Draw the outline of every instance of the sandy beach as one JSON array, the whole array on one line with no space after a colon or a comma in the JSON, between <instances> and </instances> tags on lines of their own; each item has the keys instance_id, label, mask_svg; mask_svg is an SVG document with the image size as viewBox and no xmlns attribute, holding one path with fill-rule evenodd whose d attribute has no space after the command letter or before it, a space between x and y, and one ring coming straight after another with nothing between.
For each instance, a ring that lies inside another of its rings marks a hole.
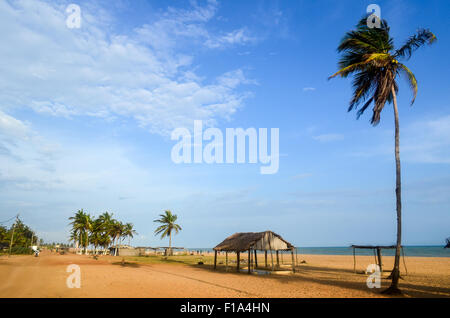
<instances>
[{"instance_id":1,"label":"sandy beach","mask_svg":"<svg viewBox=\"0 0 450 318\"><path fill-rule=\"evenodd\" d=\"M261 275L237 273L232 265L226 273L222 263L215 272L211 264L211 258L207 257L204 265L189 265L176 261L172 263L146 263L127 258L124 266L121 262L122 257L100 256L97 261L90 256L69 254L61 255L45 251L37 258L30 256L0 256L0 297L187 297L191 298L212 297L385 297L379 292L389 285L388 272L383 272L382 289L369 289L366 285L367 275L362 272L373 261L373 257L365 256L357 256L357 274L353 270L353 256L317 255L299 255L298 260L307 262L299 265L295 274L286 271L279 274ZM450 258L406 257L407 275L404 270L403 263L401 268L403 277L400 281L400 287L404 292L406 297L450 297ZM78 264L81 270L81 288L67 288L66 281L69 275L66 269L69 264ZM393 257L383 257L384 265L387 270L392 267ZM223 262L223 254L218 261ZM284 263L288 260L285 254Z\"/></svg>"}]
</instances>

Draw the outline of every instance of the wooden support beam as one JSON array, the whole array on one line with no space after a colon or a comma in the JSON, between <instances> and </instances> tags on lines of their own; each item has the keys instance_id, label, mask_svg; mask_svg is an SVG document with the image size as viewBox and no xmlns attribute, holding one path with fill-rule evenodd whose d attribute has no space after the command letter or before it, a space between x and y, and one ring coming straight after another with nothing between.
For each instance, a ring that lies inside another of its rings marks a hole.
<instances>
[{"instance_id":1,"label":"wooden support beam","mask_svg":"<svg viewBox=\"0 0 450 318\"><path fill-rule=\"evenodd\" d=\"M255 266L255 270L258 266L257 259L257 252L255 248L254 252Z\"/></svg>"},{"instance_id":2,"label":"wooden support beam","mask_svg":"<svg viewBox=\"0 0 450 318\"><path fill-rule=\"evenodd\" d=\"M356 260L355 253L355 249L353 246L353 253L354 267L354 273L356 273Z\"/></svg>"},{"instance_id":3,"label":"wooden support beam","mask_svg":"<svg viewBox=\"0 0 450 318\"><path fill-rule=\"evenodd\" d=\"M228 252L226 252L226 271L228 271Z\"/></svg>"},{"instance_id":4,"label":"wooden support beam","mask_svg":"<svg viewBox=\"0 0 450 318\"><path fill-rule=\"evenodd\" d=\"M252 273L251 272L251 249L249 249L248 252L248 274Z\"/></svg>"},{"instance_id":5,"label":"wooden support beam","mask_svg":"<svg viewBox=\"0 0 450 318\"><path fill-rule=\"evenodd\" d=\"M265 257L265 266L267 269L268 265L267 254L267 250L264 251Z\"/></svg>"},{"instance_id":6,"label":"wooden support beam","mask_svg":"<svg viewBox=\"0 0 450 318\"><path fill-rule=\"evenodd\" d=\"M294 255L294 251L295 250L291 249L292 261L292 268L294 274L295 272L295 262Z\"/></svg>"},{"instance_id":7,"label":"wooden support beam","mask_svg":"<svg viewBox=\"0 0 450 318\"><path fill-rule=\"evenodd\" d=\"M274 271L274 267L273 256L271 245L269 240L269 246L271 259L272 271Z\"/></svg>"},{"instance_id":8,"label":"wooden support beam","mask_svg":"<svg viewBox=\"0 0 450 318\"><path fill-rule=\"evenodd\" d=\"M214 269L216 269L217 265L217 252L215 249L214 260Z\"/></svg>"},{"instance_id":9,"label":"wooden support beam","mask_svg":"<svg viewBox=\"0 0 450 318\"><path fill-rule=\"evenodd\" d=\"M280 267L279 255L279 251L277 249L276 253L276 257L277 267Z\"/></svg>"},{"instance_id":10,"label":"wooden support beam","mask_svg":"<svg viewBox=\"0 0 450 318\"><path fill-rule=\"evenodd\" d=\"M240 268L240 252L237 252L237 272L239 272Z\"/></svg>"},{"instance_id":11,"label":"wooden support beam","mask_svg":"<svg viewBox=\"0 0 450 318\"><path fill-rule=\"evenodd\" d=\"M382 259L381 250L378 246L376 250L377 250L378 262L378 264L380 268L380 272L382 276L383 271L382 266Z\"/></svg>"}]
</instances>

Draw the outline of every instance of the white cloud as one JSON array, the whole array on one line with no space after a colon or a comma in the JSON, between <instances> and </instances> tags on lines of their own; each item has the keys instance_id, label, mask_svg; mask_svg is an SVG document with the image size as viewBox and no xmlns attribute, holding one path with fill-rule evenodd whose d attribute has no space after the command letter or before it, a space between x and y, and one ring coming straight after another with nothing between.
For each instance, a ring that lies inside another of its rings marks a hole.
<instances>
[{"instance_id":1,"label":"white cloud","mask_svg":"<svg viewBox=\"0 0 450 318\"><path fill-rule=\"evenodd\" d=\"M3 75L0 79L0 95L3 101L2 109L30 107L37 112L66 117L82 115L110 118L121 116L132 118L153 133L168 134L174 127L190 126L195 118L211 124L221 118L228 118L240 108L247 94L238 91L240 84L249 83L240 69L225 74L207 82L196 74L192 50L183 51L179 46L197 38L201 46L207 43L240 44L250 39L242 29L217 38L206 29L205 23L216 14L217 4L213 1L202 7L194 5L188 10L170 8L151 23L137 28L129 35L113 34L108 31L112 18L105 13L96 15L97 8L82 7L82 29L68 29L65 24L66 15L64 6L40 1L16 1L13 6L9 1L0 1L0 26L3 44L0 48L0 59L9 62L0 64L0 70ZM193 40L193 45L199 44Z\"/></svg>"},{"instance_id":2,"label":"white cloud","mask_svg":"<svg viewBox=\"0 0 450 318\"><path fill-rule=\"evenodd\" d=\"M223 48L232 45L240 44L240 45L257 42L257 38L250 36L248 31L243 28L236 30L227 33L221 36L209 38L205 43L206 46L210 48Z\"/></svg>"},{"instance_id":3,"label":"white cloud","mask_svg":"<svg viewBox=\"0 0 450 318\"><path fill-rule=\"evenodd\" d=\"M26 124L19 120L13 117L6 114L0 110L0 136L5 140L24 139L28 138L30 132L30 128Z\"/></svg>"},{"instance_id":4,"label":"white cloud","mask_svg":"<svg viewBox=\"0 0 450 318\"><path fill-rule=\"evenodd\" d=\"M340 134L331 133L329 134L324 134L313 136L312 138L320 142L330 142L334 141L343 140L344 139L344 135Z\"/></svg>"},{"instance_id":5,"label":"white cloud","mask_svg":"<svg viewBox=\"0 0 450 318\"><path fill-rule=\"evenodd\" d=\"M303 90L303 91L307 92L305 91L313 91L317 88L311 87L304 87Z\"/></svg>"}]
</instances>

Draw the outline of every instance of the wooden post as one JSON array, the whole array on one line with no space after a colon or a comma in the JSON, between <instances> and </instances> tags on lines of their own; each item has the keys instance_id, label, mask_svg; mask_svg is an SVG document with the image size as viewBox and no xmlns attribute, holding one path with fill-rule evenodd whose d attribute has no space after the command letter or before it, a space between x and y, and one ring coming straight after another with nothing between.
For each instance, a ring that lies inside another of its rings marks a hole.
<instances>
[{"instance_id":1,"label":"wooden post","mask_svg":"<svg viewBox=\"0 0 450 318\"><path fill-rule=\"evenodd\" d=\"M279 256L279 252L277 249L276 254L277 267L280 267Z\"/></svg>"},{"instance_id":2,"label":"wooden post","mask_svg":"<svg viewBox=\"0 0 450 318\"><path fill-rule=\"evenodd\" d=\"M216 269L217 261L217 250L215 250L214 259L214 269Z\"/></svg>"},{"instance_id":3,"label":"wooden post","mask_svg":"<svg viewBox=\"0 0 450 318\"><path fill-rule=\"evenodd\" d=\"M355 251L355 247L353 247L353 253L354 267L354 273L356 273L356 262Z\"/></svg>"},{"instance_id":4,"label":"wooden post","mask_svg":"<svg viewBox=\"0 0 450 318\"><path fill-rule=\"evenodd\" d=\"M375 262L375 264L378 264L378 262L376 254L376 250L374 248L373 251Z\"/></svg>"},{"instance_id":5,"label":"wooden post","mask_svg":"<svg viewBox=\"0 0 450 318\"><path fill-rule=\"evenodd\" d=\"M294 255L294 251L295 250L291 249L292 263L292 268L294 274L295 272L295 262Z\"/></svg>"},{"instance_id":6,"label":"wooden post","mask_svg":"<svg viewBox=\"0 0 450 318\"><path fill-rule=\"evenodd\" d=\"M252 273L251 272L251 249L249 249L248 252L248 274Z\"/></svg>"},{"instance_id":7,"label":"wooden post","mask_svg":"<svg viewBox=\"0 0 450 318\"><path fill-rule=\"evenodd\" d=\"M228 271L228 252L226 252L226 271Z\"/></svg>"},{"instance_id":8,"label":"wooden post","mask_svg":"<svg viewBox=\"0 0 450 318\"><path fill-rule=\"evenodd\" d=\"M380 270L381 276L383 272L382 265L382 260L381 251L380 247L377 247L378 262L379 268L380 266Z\"/></svg>"},{"instance_id":9,"label":"wooden post","mask_svg":"<svg viewBox=\"0 0 450 318\"><path fill-rule=\"evenodd\" d=\"M258 266L257 259L257 252L255 248L254 252L255 266L255 270Z\"/></svg>"},{"instance_id":10,"label":"wooden post","mask_svg":"<svg viewBox=\"0 0 450 318\"><path fill-rule=\"evenodd\" d=\"M237 252L237 272L239 272L240 266L240 252Z\"/></svg>"},{"instance_id":11,"label":"wooden post","mask_svg":"<svg viewBox=\"0 0 450 318\"><path fill-rule=\"evenodd\" d=\"M274 270L273 255L271 245L269 240L269 246L271 259L272 271L274 271Z\"/></svg>"},{"instance_id":12,"label":"wooden post","mask_svg":"<svg viewBox=\"0 0 450 318\"><path fill-rule=\"evenodd\" d=\"M267 256L267 250L264 251L265 257L265 267L267 268L268 267Z\"/></svg>"}]
</instances>

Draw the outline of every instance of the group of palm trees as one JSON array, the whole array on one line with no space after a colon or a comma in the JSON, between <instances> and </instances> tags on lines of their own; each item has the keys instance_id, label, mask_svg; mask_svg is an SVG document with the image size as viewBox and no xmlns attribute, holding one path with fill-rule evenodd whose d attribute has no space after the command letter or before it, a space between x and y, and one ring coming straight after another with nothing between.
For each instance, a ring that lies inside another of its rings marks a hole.
<instances>
[{"instance_id":1,"label":"group of palm trees","mask_svg":"<svg viewBox=\"0 0 450 318\"><path fill-rule=\"evenodd\" d=\"M74 242L77 249L80 248L84 249L83 253L87 255L88 247L92 246L96 256L99 251L99 246L103 249L102 253L105 254L110 246L115 247L113 256L117 256L117 248L124 239L128 238L128 245L131 245L131 239L137 234L132 223L123 223L112 218L113 214L106 212L95 219L89 214L82 209L77 211L75 215L69 218L72 228L70 234L70 240ZM172 240L172 232L176 234L182 229L180 225L176 224L177 219L177 215L172 213L170 210L165 210L164 214L160 214L160 218L153 221L161 224L155 231L155 235L161 234L161 239L168 237L169 241L168 255L172 255L172 250L171 246Z\"/></svg>"},{"instance_id":2,"label":"group of palm trees","mask_svg":"<svg viewBox=\"0 0 450 318\"><path fill-rule=\"evenodd\" d=\"M69 218L71 227L70 239L74 242L77 249L80 248L84 249L84 254L87 254L88 247L92 246L96 256L99 252L99 247L103 249L102 253L105 254L109 247L112 246L116 247L114 250L114 255L117 255L117 247L124 239L129 238L129 246L132 237L137 234L132 223L124 223L112 218L113 214L106 212L102 214L97 218L94 218L82 209L77 211L75 215Z\"/></svg>"}]
</instances>

